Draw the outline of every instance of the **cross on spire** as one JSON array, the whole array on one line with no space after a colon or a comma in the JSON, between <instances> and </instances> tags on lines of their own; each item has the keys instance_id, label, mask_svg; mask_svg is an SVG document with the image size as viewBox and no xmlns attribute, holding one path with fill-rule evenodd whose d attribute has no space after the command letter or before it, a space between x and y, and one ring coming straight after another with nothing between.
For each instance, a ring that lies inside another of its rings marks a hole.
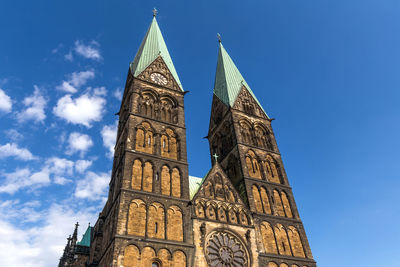
<instances>
[{"instance_id":1,"label":"cross on spire","mask_svg":"<svg viewBox=\"0 0 400 267\"><path fill-rule=\"evenodd\" d=\"M158 12L156 8L153 8L153 17L156 17L157 13Z\"/></svg>"},{"instance_id":2,"label":"cross on spire","mask_svg":"<svg viewBox=\"0 0 400 267\"><path fill-rule=\"evenodd\" d=\"M215 160L215 162L218 162L218 157L219 157L215 152L213 156Z\"/></svg>"},{"instance_id":3,"label":"cross on spire","mask_svg":"<svg viewBox=\"0 0 400 267\"><path fill-rule=\"evenodd\" d=\"M221 42L221 36L218 32L217 34L218 42L222 43Z\"/></svg>"}]
</instances>

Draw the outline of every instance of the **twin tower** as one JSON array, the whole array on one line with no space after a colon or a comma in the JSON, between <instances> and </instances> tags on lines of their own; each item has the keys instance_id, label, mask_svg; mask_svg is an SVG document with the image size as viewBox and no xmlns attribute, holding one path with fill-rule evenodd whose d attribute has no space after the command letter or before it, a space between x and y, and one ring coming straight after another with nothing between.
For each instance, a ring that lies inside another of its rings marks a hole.
<instances>
[{"instance_id":1,"label":"twin tower","mask_svg":"<svg viewBox=\"0 0 400 267\"><path fill-rule=\"evenodd\" d=\"M119 114L119 122L108 199L94 227L90 229L90 239L86 266L163 267L243 267L257 266L274 267L315 267L316 263L313 258L303 225L299 215L271 126L271 120L220 42L208 136L212 166L203 179L189 176L188 171L184 109L184 91L156 20L155 15L129 70Z\"/></svg>"}]
</instances>

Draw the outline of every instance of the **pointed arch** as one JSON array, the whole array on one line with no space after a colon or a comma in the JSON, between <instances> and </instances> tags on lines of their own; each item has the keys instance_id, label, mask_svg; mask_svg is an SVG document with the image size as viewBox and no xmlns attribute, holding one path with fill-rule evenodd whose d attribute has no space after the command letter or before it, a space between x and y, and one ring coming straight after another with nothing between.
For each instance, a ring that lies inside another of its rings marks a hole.
<instances>
[{"instance_id":1,"label":"pointed arch","mask_svg":"<svg viewBox=\"0 0 400 267\"><path fill-rule=\"evenodd\" d=\"M142 184L142 162L138 159L136 159L132 167L132 171L131 186L132 189L141 190Z\"/></svg>"},{"instance_id":2,"label":"pointed arch","mask_svg":"<svg viewBox=\"0 0 400 267\"><path fill-rule=\"evenodd\" d=\"M271 226L268 222L262 222L260 226L260 229L263 243L265 251L265 253L278 254L277 245L276 246L275 236L273 230Z\"/></svg>"},{"instance_id":3,"label":"pointed arch","mask_svg":"<svg viewBox=\"0 0 400 267\"><path fill-rule=\"evenodd\" d=\"M172 206L168 208L167 215L167 238L170 240L179 241L183 241L183 219L182 212L180 208L176 206Z\"/></svg>"},{"instance_id":4,"label":"pointed arch","mask_svg":"<svg viewBox=\"0 0 400 267\"><path fill-rule=\"evenodd\" d=\"M239 214L241 224L245 225L249 225L249 219L245 211L243 210L241 210Z\"/></svg>"},{"instance_id":5,"label":"pointed arch","mask_svg":"<svg viewBox=\"0 0 400 267\"><path fill-rule=\"evenodd\" d=\"M137 246L133 245L128 245L124 250L124 257L123 266L126 267L135 267L140 266L140 252Z\"/></svg>"},{"instance_id":6,"label":"pointed arch","mask_svg":"<svg viewBox=\"0 0 400 267\"><path fill-rule=\"evenodd\" d=\"M152 192L153 178L153 167L152 163L149 162L145 162L143 170L143 191L150 192Z\"/></svg>"},{"instance_id":7,"label":"pointed arch","mask_svg":"<svg viewBox=\"0 0 400 267\"><path fill-rule=\"evenodd\" d=\"M245 144L252 144L251 131L251 124L245 120L241 120L239 123L240 127L240 131L242 139Z\"/></svg>"},{"instance_id":8,"label":"pointed arch","mask_svg":"<svg viewBox=\"0 0 400 267\"><path fill-rule=\"evenodd\" d=\"M136 200L132 200L131 204L129 206L127 231L128 235L145 236L146 214L146 206L145 204L142 200L138 199L134 199Z\"/></svg>"},{"instance_id":9,"label":"pointed arch","mask_svg":"<svg viewBox=\"0 0 400 267\"><path fill-rule=\"evenodd\" d=\"M206 214L208 219L212 219L215 220L216 218L216 210L213 204L209 203L208 204L206 210Z\"/></svg>"},{"instance_id":10,"label":"pointed arch","mask_svg":"<svg viewBox=\"0 0 400 267\"><path fill-rule=\"evenodd\" d=\"M233 207L230 207L229 210L228 215L230 224L231 223L233 223L237 224L238 222L237 211L235 211Z\"/></svg>"},{"instance_id":11,"label":"pointed arch","mask_svg":"<svg viewBox=\"0 0 400 267\"><path fill-rule=\"evenodd\" d=\"M170 170L168 166L164 165L162 168L161 173L161 193L164 195L170 195L171 181L171 179Z\"/></svg>"},{"instance_id":12,"label":"pointed arch","mask_svg":"<svg viewBox=\"0 0 400 267\"><path fill-rule=\"evenodd\" d=\"M173 266L171 267L186 267L187 265L186 255L182 251L178 250L173 253Z\"/></svg>"},{"instance_id":13,"label":"pointed arch","mask_svg":"<svg viewBox=\"0 0 400 267\"><path fill-rule=\"evenodd\" d=\"M181 176L179 170L176 168L175 167L172 171L172 176L171 180L172 186L171 184L172 190L172 196L177 197L181 197Z\"/></svg>"},{"instance_id":14,"label":"pointed arch","mask_svg":"<svg viewBox=\"0 0 400 267\"><path fill-rule=\"evenodd\" d=\"M227 220L227 216L226 207L222 205L221 204L218 208L218 220L222 222L226 222Z\"/></svg>"},{"instance_id":15,"label":"pointed arch","mask_svg":"<svg viewBox=\"0 0 400 267\"><path fill-rule=\"evenodd\" d=\"M195 206L195 210L196 216L200 218L204 218L205 216L204 210L204 206L201 202L197 202Z\"/></svg>"},{"instance_id":16,"label":"pointed arch","mask_svg":"<svg viewBox=\"0 0 400 267\"><path fill-rule=\"evenodd\" d=\"M162 205L159 203L155 202L149 205L148 216L147 233L148 237L153 238L165 239L165 234L164 209Z\"/></svg>"},{"instance_id":17,"label":"pointed arch","mask_svg":"<svg viewBox=\"0 0 400 267\"><path fill-rule=\"evenodd\" d=\"M292 218L293 216L290 203L288 199L287 195L283 190L281 193L282 202L284 209L285 213L288 218Z\"/></svg>"},{"instance_id":18,"label":"pointed arch","mask_svg":"<svg viewBox=\"0 0 400 267\"><path fill-rule=\"evenodd\" d=\"M256 210L259 213L263 213L263 209L261 199L259 190L257 186L255 185L252 186L252 191L253 195L254 203Z\"/></svg>"},{"instance_id":19,"label":"pointed arch","mask_svg":"<svg viewBox=\"0 0 400 267\"><path fill-rule=\"evenodd\" d=\"M204 186L204 193L205 197L212 199L214 198L214 189L213 185L209 180Z\"/></svg>"},{"instance_id":20,"label":"pointed arch","mask_svg":"<svg viewBox=\"0 0 400 267\"><path fill-rule=\"evenodd\" d=\"M288 229L288 234L291 246L293 251L293 255L297 257L301 257L305 258L304 248L303 247L299 232L298 231L294 226L289 226Z\"/></svg>"},{"instance_id":21,"label":"pointed arch","mask_svg":"<svg viewBox=\"0 0 400 267\"><path fill-rule=\"evenodd\" d=\"M260 188L260 193L262 201L264 212L266 214L271 214L271 208L267 191L265 191L267 190L263 187Z\"/></svg>"},{"instance_id":22,"label":"pointed arch","mask_svg":"<svg viewBox=\"0 0 400 267\"><path fill-rule=\"evenodd\" d=\"M292 256L292 254L290 248L289 242L287 237L287 233L285 229L282 224L277 224L276 226L275 224L274 230L275 234L279 252L280 255L285 255Z\"/></svg>"},{"instance_id":23,"label":"pointed arch","mask_svg":"<svg viewBox=\"0 0 400 267\"><path fill-rule=\"evenodd\" d=\"M276 189L275 191L274 189L273 194L274 201L276 212L275 216L276 215L284 217L285 215L284 209L283 206L279 192Z\"/></svg>"}]
</instances>

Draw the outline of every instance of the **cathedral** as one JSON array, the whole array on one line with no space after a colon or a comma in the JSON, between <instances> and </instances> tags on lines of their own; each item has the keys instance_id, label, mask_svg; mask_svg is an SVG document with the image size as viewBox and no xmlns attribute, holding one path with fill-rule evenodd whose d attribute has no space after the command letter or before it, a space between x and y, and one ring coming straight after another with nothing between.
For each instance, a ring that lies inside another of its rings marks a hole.
<instances>
[{"instance_id":1,"label":"cathedral","mask_svg":"<svg viewBox=\"0 0 400 267\"><path fill-rule=\"evenodd\" d=\"M88 226L81 240L77 239L78 223L68 241L58 266L141 267L248 267L252 266L279 267L316 267L302 222L300 218L271 125L271 120L220 41L208 135L212 168L201 178L189 176L187 159L184 102L185 93L171 58L154 14L151 24L129 69L122 101L119 112L119 120L108 199L94 226Z\"/></svg>"}]
</instances>

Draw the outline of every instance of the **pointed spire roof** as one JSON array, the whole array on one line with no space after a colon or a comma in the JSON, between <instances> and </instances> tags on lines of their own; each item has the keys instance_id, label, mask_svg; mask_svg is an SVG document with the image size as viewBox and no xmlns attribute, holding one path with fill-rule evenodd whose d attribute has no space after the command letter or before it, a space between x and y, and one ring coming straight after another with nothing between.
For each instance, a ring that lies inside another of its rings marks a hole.
<instances>
[{"instance_id":1,"label":"pointed spire roof","mask_svg":"<svg viewBox=\"0 0 400 267\"><path fill-rule=\"evenodd\" d=\"M223 46L221 41L219 37L219 50L217 66L214 88L213 92L223 103L231 107L233 107L237 97L239 94L242 87L244 85L249 92L266 115L268 116L254 94L229 55Z\"/></svg>"},{"instance_id":2,"label":"pointed spire roof","mask_svg":"<svg viewBox=\"0 0 400 267\"><path fill-rule=\"evenodd\" d=\"M135 78L141 73L159 56L161 56L175 80L179 87L183 91L181 83L169 53L155 16L154 14L152 22L149 28L133 61L131 62L130 67L132 73Z\"/></svg>"}]
</instances>

